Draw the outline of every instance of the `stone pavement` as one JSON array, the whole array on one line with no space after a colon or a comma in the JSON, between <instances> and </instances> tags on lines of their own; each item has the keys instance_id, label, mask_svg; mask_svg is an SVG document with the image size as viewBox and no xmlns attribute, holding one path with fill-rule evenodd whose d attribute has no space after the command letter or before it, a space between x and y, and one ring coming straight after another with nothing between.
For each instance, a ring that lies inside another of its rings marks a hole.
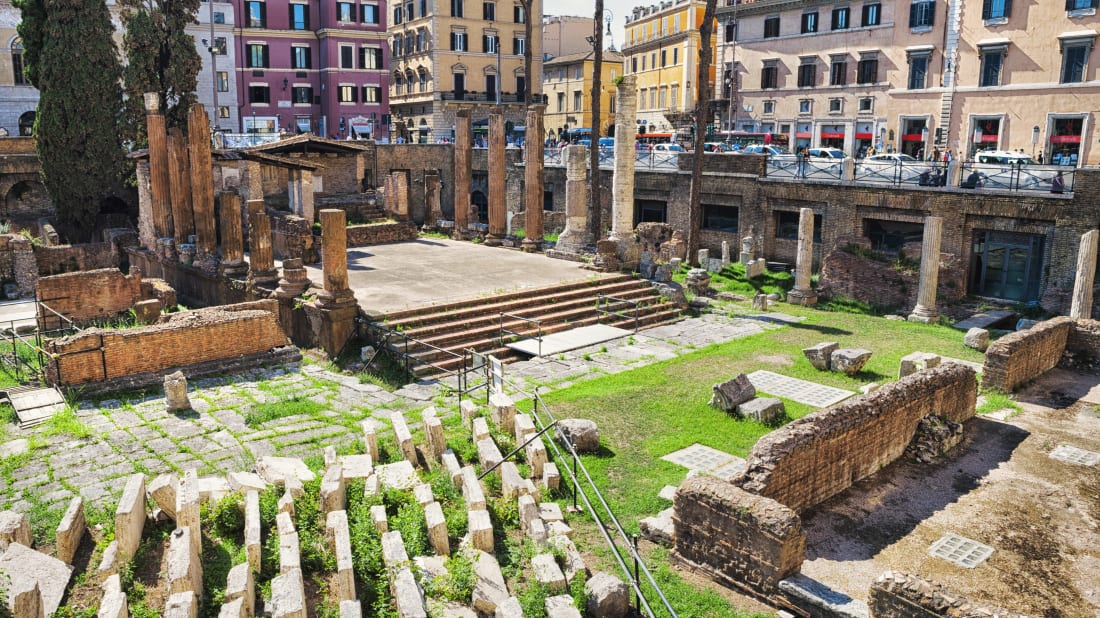
<instances>
[{"instance_id":1,"label":"stone pavement","mask_svg":"<svg viewBox=\"0 0 1100 618\"><path fill-rule=\"evenodd\" d=\"M25 513L34 507L63 508L77 492L92 503L112 504L121 492L123 478L138 471L150 475L198 467L200 475L252 469L255 459L269 454L321 458L324 446L349 447L361 434L360 422L373 418L381 426L394 411L410 412L435 404L443 415L454 412L456 398L445 395L445 385L438 382L413 383L391 392L372 384L361 384L356 377L333 373L319 365L308 364L253 371L221 378L192 381L190 396L195 412L178 415L167 413L162 392L118 394L116 398L80 404L76 416L92 431L80 440L66 433L45 437L44 429L21 430L10 425L0 447L0 506ZM553 389L675 357L708 345L743 337L781 326L744 318L709 314L640 332L629 337L545 358L506 365L505 372L511 390L531 391L535 385ZM297 399L302 402L302 414L263 421L264 406ZM261 415L260 422L246 423L248 415Z\"/></svg>"}]
</instances>

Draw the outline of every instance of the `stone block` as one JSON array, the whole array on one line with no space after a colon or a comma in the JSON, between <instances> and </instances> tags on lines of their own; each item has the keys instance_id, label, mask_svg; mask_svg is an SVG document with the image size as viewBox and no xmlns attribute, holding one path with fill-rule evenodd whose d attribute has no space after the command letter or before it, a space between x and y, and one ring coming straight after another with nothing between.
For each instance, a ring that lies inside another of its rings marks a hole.
<instances>
[{"instance_id":1,"label":"stone block","mask_svg":"<svg viewBox=\"0 0 1100 618\"><path fill-rule=\"evenodd\" d=\"M528 538L535 542L537 546L542 547L545 543L549 536L548 530L542 519L536 519L529 522L526 533Z\"/></svg>"},{"instance_id":2,"label":"stone block","mask_svg":"<svg viewBox=\"0 0 1100 618\"><path fill-rule=\"evenodd\" d=\"M971 348L984 352L988 348L990 337L988 330L976 327L973 327L968 330L964 337L964 345Z\"/></svg>"},{"instance_id":3,"label":"stone block","mask_svg":"<svg viewBox=\"0 0 1100 618\"><path fill-rule=\"evenodd\" d=\"M372 522L376 530L381 533L384 533L388 531L388 520L385 508L383 505L370 506L370 511Z\"/></svg>"},{"instance_id":4,"label":"stone block","mask_svg":"<svg viewBox=\"0 0 1100 618\"><path fill-rule=\"evenodd\" d=\"M442 454L441 460L448 476L454 485L459 486L461 483L461 467L454 452L449 449Z\"/></svg>"},{"instance_id":5,"label":"stone block","mask_svg":"<svg viewBox=\"0 0 1100 618\"><path fill-rule=\"evenodd\" d=\"M543 521L547 522L564 521L564 519L560 506L554 502L542 502L538 507L539 516Z\"/></svg>"},{"instance_id":6,"label":"stone block","mask_svg":"<svg viewBox=\"0 0 1100 618\"><path fill-rule=\"evenodd\" d=\"M446 448L446 444L441 420L436 415L434 407L429 407L422 412L423 426L429 449L434 459L438 460Z\"/></svg>"},{"instance_id":7,"label":"stone block","mask_svg":"<svg viewBox=\"0 0 1100 618\"><path fill-rule=\"evenodd\" d=\"M410 568L406 566L400 569L394 574L391 586L399 618L427 618L428 614L424 595Z\"/></svg>"},{"instance_id":8,"label":"stone block","mask_svg":"<svg viewBox=\"0 0 1100 618\"><path fill-rule=\"evenodd\" d=\"M498 464L503 460L503 456L492 437L480 440L476 443L479 459L484 470L488 470Z\"/></svg>"},{"instance_id":9,"label":"stone block","mask_svg":"<svg viewBox=\"0 0 1100 618\"><path fill-rule=\"evenodd\" d=\"M903 378L923 369L930 369L939 366L942 360L940 356L935 354L922 352L913 352L901 358L899 365L899 379Z\"/></svg>"},{"instance_id":10,"label":"stone block","mask_svg":"<svg viewBox=\"0 0 1100 618\"><path fill-rule=\"evenodd\" d=\"M296 458L267 456L259 458L256 464L256 471L266 482L283 486L288 478L293 478L302 483L310 482L316 478L314 474L302 460Z\"/></svg>"},{"instance_id":11,"label":"stone block","mask_svg":"<svg viewBox=\"0 0 1100 618\"><path fill-rule=\"evenodd\" d=\"M186 591L170 595L165 606L164 618L197 618L198 614L198 607L200 598L194 591Z\"/></svg>"},{"instance_id":12,"label":"stone block","mask_svg":"<svg viewBox=\"0 0 1100 618\"><path fill-rule=\"evenodd\" d=\"M361 423L364 435L364 443L366 454L370 455L373 461L379 461L379 453L376 429L374 423L376 421L366 420Z\"/></svg>"},{"instance_id":13,"label":"stone block","mask_svg":"<svg viewBox=\"0 0 1100 618\"><path fill-rule=\"evenodd\" d=\"M168 584L169 594L185 592L195 592L200 598L202 594L202 573L200 559L200 554L195 552L190 538L191 530L185 527L180 527L173 531L170 536L166 562L166 577Z\"/></svg>"},{"instance_id":14,"label":"stone block","mask_svg":"<svg viewBox=\"0 0 1100 618\"><path fill-rule=\"evenodd\" d=\"M108 578L103 585L104 593L101 599L97 614L97 618L128 618L129 615L127 603L127 595L122 591L119 575L115 574Z\"/></svg>"},{"instance_id":15,"label":"stone block","mask_svg":"<svg viewBox=\"0 0 1100 618\"><path fill-rule=\"evenodd\" d=\"M303 481L299 478L295 476L287 476L283 482L283 486L287 494L292 498L297 498L303 496L305 493Z\"/></svg>"},{"instance_id":16,"label":"stone block","mask_svg":"<svg viewBox=\"0 0 1100 618\"><path fill-rule=\"evenodd\" d=\"M545 603L547 618L582 618L582 615L575 605L572 596L566 594L547 597Z\"/></svg>"},{"instance_id":17,"label":"stone block","mask_svg":"<svg viewBox=\"0 0 1100 618\"><path fill-rule=\"evenodd\" d=\"M821 371L826 371L830 369L830 359L833 352L837 350L839 346L837 342L824 342L802 349L804 355L815 368Z\"/></svg>"},{"instance_id":18,"label":"stone block","mask_svg":"<svg viewBox=\"0 0 1100 618\"><path fill-rule=\"evenodd\" d=\"M830 369L834 371L841 372L849 376L854 376L859 372L870 358L873 353L869 350L863 349L838 349L832 353L830 360Z\"/></svg>"},{"instance_id":19,"label":"stone block","mask_svg":"<svg viewBox=\"0 0 1100 618\"><path fill-rule=\"evenodd\" d=\"M507 500L512 500L517 498L521 493L524 479L522 478L516 465L510 461L503 463L498 469L501 479L501 486L502 496Z\"/></svg>"},{"instance_id":20,"label":"stone block","mask_svg":"<svg viewBox=\"0 0 1100 618\"><path fill-rule=\"evenodd\" d=\"M72 499L56 531L56 554L58 559L67 564L72 564L74 558L85 532L85 517L82 498L78 496Z\"/></svg>"},{"instance_id":21,"label":"stone block","mask_svg":"<svg viewBox=\"0 0 1100 618\"><path fill-rule=\"evenodd\" d=\"M473 428L472 424L474 419L479 416L479 412L477 404L473 401L465 398L460 404L460 409L463 426L471 432Z\"/></svg>"},{"instance_id":22,"label":"stone block","mask_svg":"<svg viewBox=\"0 0 1100 618\"><path fill-rule=\"evenodd\" d=\"M379 477L380 484L384 487L399 489L411 489L420 482L413 463L406 460L403 460L389 464L382 465L376 467L376 473Z\"/></svg>"},{"instance_id":23,"label":"stone block","mask_svg":"<svg viewBox=\"0 0 1100 618\"><path fill-rule=\"evenodd\" d=\"M674 500L677 487L672 485L666 485L661 490L658 495L659 498L670 501L670 502Z\"/></svg>"},{"instance_id":24,"label":"stone block","mask_svg":"<svg viewBox=\"0 0 1100 618\"><path fill-rule=\"evenodd\" d=\"M237 600L241 600L243 604L244 616L251 616L255 615L255 583L252 570L247 562L233 566L228 574L225 592L225 598L227 602Z\"/></svg>"},{"instance_id":25,"label":"stone block","mask_svg":"<svg viewBox=\"0 0 1100 618\"><path fill-rule=\"evenodd\" d=\"M111 541L103 552L100 563L96 570L100 573L114 573L117 569L119 562L117 541Z\"/></svg>"},{"instance_id":26,"label":"stone block","mask_svg":"<svg viewBox=\"0 0 1100 618\"><path fill-rule=\"evenodd\" d=\"M421 506L426 506L435 501L434 495L430 484L424 483L415 486L413 490L414 497Z\"/></svg>"},{"instance_id":27,"label":"stone block","mask_svg":"<svg viewBox=\"0 0 1100 618\"><path fill-rule=\"evenodd\" d=\"M176 496L178 483L178 479L175 473L165 473L159 475L149 484L147 489L149 496L153 498L158 507L170 518L176 520L176 510L177 500Z\"/></svg>"},{"instance_id":28,"label":"stone block","mask_svg":"<svg viewBox=\"0 0 1100 618\"><path fill-rule=\"evenodd\" d=\"M146 517L145 498L145 479L143 474L135 474L128 477L125 487L116 510L115 539L118 544L118 552L119 560L123 562L128 561L133 557L140 543Z\"/></svg>"},{"instance_id":29,"label":"stone block","mask_svg":"<svg viewBox=\"0 0 1100 618\"><path fill-rule=\"evenodd\" d=\"M774 398L756 398L737 406L737 414L746 418L751 418L759 422L768 423L785 414L785 408L783 403L780 399Z\"/></svg>"},{"instance_id":30,"label":"stone block","mask_svg":"<svg viewBox=\"0 0 1100 618\"><path fill-rule=\"evenodd\" d=\"M445 556L450 555L450 551L447 526L441 506L438 502L432 502L426 506L424 510L429 542L436 554Z\"/></svg>"},{"instance_id":31,"label":"stone block","mask_svg":"<svg viewBox=\"0 0 1100 618\"><path fill-rule=\"evenodd\" d=\"M326 520L326 535L336 559L336 576L333 582L331 593L338 599L342 601L356 599L353 556L351 547L349 525L346 511L341 510L328 513Z\"/></svg>"},{"instance_id":32,"label":"stone block","mask_svg":"<svg viewBox=\"0 0 1100 618\"><path fill-rule=\"evenodd\" d=\"M341 601L339 607L339 618L362 618L362 610L361 603L357 600L348 600L344 601Z\"/></svg>"},{"instance_id":33,"label":"stone block","mask_svg":"<svg viewBox=\"0 0 1100 618\"><path fill-rule=\"evenodd\" d=\"M487 420L483 417L478 417L472 420L472 433L475 443L485 439L490 439L491 435L489 429Z\"/></svg>"},{"instance_id":34,"label":"stone block","mask_svg":"<svg viewBox=\"0 0 1100 618\"><path fill-rule=\"evenodd\" d=\"M644 518L639 521L639 528L643 537L652 542L670 547L675 543L675 529L672 519L673 509L669 508L659 512L656 516Z\"/></svg>"},{"instance_id":35,"label":"stone block","mask_svg":"<svg viewBox=\"0 0 1100 618\"><path fill-rule=\"evenodd\" d=\"M17 586L12 586L7 589L7 604L0 609L5 611L6 615L18 618L45 618L43 607L43 600L40 588L37 581L21 580ZM11 610L9 615L6 610Z\"/></svg>"},{"instance_id":36,"label":"stone block","mask_svg":"<svg viewBox=\"0 0 1100 618\"><path fill-rule=\"evenodd\" d=\"M26 595L22 602L30 604L32 609L36 599L40 597L38 604L41 615L50 616L58 609L63 598L72 573L72 567L53 557L33 549L19 542L11 542L4 553L0 555L0 571L8 575L8 590L14 594L18 592ZM32 594L36 587L39 595ZM17 618L22 618L20 614L14 613Z\"/></svg>"},{"instance_id":37,"label":"stone block","mask_svg":"<svg viewBox=\"0 0 1100 618\"><path fill-rule=\"evenodd\" d=\"M511 597L498 604L493 618L514 618L523 616L523 609L517 597Z\"/></svg>"},{"instance_id":38,"label":"stone block","mask_svg":"<svg viewBox=\"0 0 1100 618\"><path fill-rule=\"evenodd\" d=\"M295 570L300 570L301 566L300 541L297 532L293 531L287 534L279 534L279 553L280 573L286 573Z\"/></svg>"},{"instance_id":39,"label":"stone block","mask_svg":"<svg viewBox=\"0 0 1100 618\"><path fill-rule=\"evenodd\" d=\"M229 486L233 491L237 491L243 494L253 490L258 491L264 491L268 485L259 475L251 472L231 472L227 477Z\"/></svg>"},{"instance_id":40,"label":"stone block","mask_svg":"<svg viewBox=\"0 0 1100 618\"><path fill-rule=\"evenodd\" d=\"M164 377L163 384L166 400L166 411L171 414L191 410L192 406L187 393L187 380L182 371L177 371Z\"/></svg>"},{"instance_id":41,"label":"stone block","mask_svg":"<svg viewBox=\"0 0 1100 618\"><path fill-rule=\"evenodd\" d=\"M543 467L542 487L548 492L557 490L560 485L560 476L556 464L552 462L548 462Z\"/></svg>"},{"instance_id":42,"label":"stone block","mask_svg":"<svg viewBox=\"0 0 1100 618\"><path fill-rule=\"evenodd\" d=\"M496 424L500 431L509 434L514 434L514 421L516 413L516 408L511 397L504 393L497 392L490 395L489 402L490 418Z\"/></svg>"},{"instance_id":43,"label":"stone block","mask_svg":"<svg viewBox=\"0 0 1100 618\"><path fill-rule=\"evenodd\" d=\"M400 532L396 531L390 531L382 534L381 540L383 560L385 565L389 568L394 569L400 568L406 565L410 561Z\"/></svg>"},{"instance_id":44,"label":"stone block","mask_svg":"<svg viewBox=\"0 0 1100 618\"><path fill-rule=\"evenodd\" d=\"M404 418L403 413L399 412L393 412L390 417L391 423L397 444L401 452L406 460L415 466L418 462L416 450L410 431Z\"/></svg>"},{"instance_id":45,"label":"stone block","mask_svg":"<svg viewBox=\"0 0 1100 618\"><path fill-rule=\"evenodd\" d=\"M476 581L472 597L472 603L475 610L484 614L492 614L496 612L498 606L506 602L510 596L498 563L492 554L478 550L471 550L473 554L470 559L473 563Z\"/></svg>"},{"instance_id":46,"label":"stone block","mask_svg":"<svg viewBox=\"0 0 1100 618\"><path fill-rule=\"evenodd\" d=\"M537 432L534 422L529 414L523 413L519 413L515 416L514 423L514 433L517 446L523 444L529 437Z\"/></svg>"},{"instance_id":47,"label":"stone block","mask_svg":"<svg viewBox=\"0 0 1100 618\"><path fill-rule=\"evenodd\" d=\"M593 421L586 419L560 419L557 428L559 435L571 442L577 453L593 453L599 451L599 433L597 424Z\"/></svg>"},{"instance_id":48,"label":"stone block","mask_svg":"<svg viewBox=\"0 0 1100 618\"><path fill-rule=\"evenodd\" d=\"M768 295L760 294L755 294L752 299L752 310L759 312L767 312L769 303Z\"/></svg>"},{"instance_id":49,"label":"stone block","mask_svg":"<svg viewBox=\"0 0 1100 618\"><path fill-rule=\"evenodd\" d=\"M367 477L364 482L364 496L370 496L380 494L382 490L380 476L377 472Z\"/></svg>"},{"instance_id":50,"label":"stone block","mask_svg":"<svg viewBox=\"0 0 1100 618\"><path fill-rule=\"evenodd\" d=\"M360 478L365 479L373 473L373 458L367 454L362 454L358 455L345 455L337 457L337 461L343 469L343 476L346 481Z\"/></svg>"},{"instance_id":51,"label":"stone block","mask_svg":"<svg viewBox=\"0 0 1100 618\"><path fill-rule=\"evenodd\" d=\"M528 495L518 497L518 501L519 518L521 530L526 530L528 522L539 518L539 513L538 506L533 497Z\"/></svg>"},{"instance_id":52,"label":"stone block","mask_svg":"<svg viewBox=\"0 0 1100 618\"><path fill-rule=\"evenodd\" d=\"M200 503L216 503L233 491L227 479L219 476L209 476L197 478L197 487Z\"/></svg>"},{"instance_id":53,"label":"stone block","mask_svg":"<svg viewBox=\"0 0 1100 618\"><path fill-rule=\"evenodd\" d=\"M294 569L274 577L271 582L271 618L307 618L306 604L302 573L300 569Z\"/></svg>"},{"instance_id":54,"label":"stone block","mask_svg":"<svg viewBox=\"0 0 1100 618\"><path fill-rule=\"evenodd\" d=\"M276 533L279 535L289 534L296 531L293 521L292 513L278 512L276 518Z\"/></svg>"},{"instance_id":55,"label":"stone block","mask_svg":"<svg viewBox=\"0 0 1100 618\"><path fill-rule=\"evenodd\" d=\"M247 561L252 571L258 573L261 567L261 529L258 492L253 490L245 493L245 519L244 539Z\"/></svg>"},{"instance_id":56,"label":"stone block","mask_svg":"<svg viewBox=\"0 0 1100 618\"><path fill-rule=\"evenodd\" d=\"M320 488L320 495L322 510L325 514L344 510L346 506L346 486L342 466L338 463L334 463L325 470Z\"/></svg>"},{"instance_id":57,"label":"stone block","mask_svg":"<svg viewBox=\"0 0 1100 618\"><path fill-rule=\"evenodd\" d=\"M746 275L749 280L764 275L766 271L766 262L763 258L750 261L746 266Z\"/></svg>"},{"instance_id":58,"label":"stone block","mask_svg":"<svg viewBox=\"0 0 1100 618\"><path fill-rule=\"evenodd\" d=\"M539 478L543 476L543 468L548 461L548 456L546 448L541 437L536 437L526 446L525 450L527 463L530 467L532 477Z\"/></svg>"},{"instance_id":59,"label":"stone block","mask_svg":"<svg viewBox=\"0 0 1100 618\"><path fill-rule=\"evenodd\" d=\"M568 582L572 582L575 576L579 573L587 573L587 567L581 555L576 546L571 539L565 536L555 535L551 535L548 540L549 544L555 547L563 555L563 570Z\"/></svg>"},{"instance_id":60,"label":"stone block","mask_svg":"<svg viewBox=\"0 0 1100 618\"><path fill-rule=\"evenodd\" d=\"M756 395L756 390L746 375L742 373L729 380L712 386L712 396L709 405L728 413L734 413L738 406L752 399Z\"/></svg>"},{"instance_id":61,"label":"stone block","mask_svg":"<svg viewBox=\"0 0 1100 618\"><path fill-rule=\"evenodd\" d=\"M531 565L536 581L545 586L552 593L565 591L566 583L564 574L558 565L554 556L552 553L542 553L536 555L532 558Z\"/></svg>"},{"instance_id":62,"label":"stone block","mask_svg":"<svg viewBox=\"0 0 1100 618\"><path fill-rule=\"evenodd\" d=\"M462 469L462 490L465 502L468 510L483 510L487 507L483 488L473 467L467 466Z\"/></svg>"},{"instance_id":63,"label":"stone block","mask_svg":"<svg viewBox=\"0 0 1100 618\"><path fill-rule=\"evenodd\" d=\"M12 543L20 543L28 547L32 545L32 534L28 516L24 513L17 513L13 511L2 511L0 514L0 551L4 550Z\"/></svg>"},{"instance_id":64,"label":"stone block","mask_svg":"<svg viewBox=\"0 0 1100 618\"><path fill-rule=\"evenodd\" d=\"M563 521L554 521L546 523L548 534L552 536L559 536L572 537L574 530Z\"/></svg>"},{"instance_id":65,"label":"stone block","mask_svg":"<svg viewBox=\"0 0 1100 618\"><path fill-rule=\"evenodd\" d=\"M882 386L877 382L873 382L866 384L859 387L860 392L865 395L877 390Z\"/></svg>"},{"instance_id":66,"label":"stone block","mask_svg":"<svg viewBox=\"0 0 1100 618\"><path fill-rule=\"evenodd\" d=\"M492 552L494 547L494 533L489 513L487 510L470 510L468 513L468 529L471 545L476 549L487 552Z\"/></svg>"},{"instance_id":67,"label":"stone block","mask_svg":"<svg viewBox=\"0 0 1100 618\"><path fill-rule=\"evenodd\" d=\"M585 583L586 610L588 615L594 618L623 618L631 612L629 588L622 580L610 573L601 571L593 574Z\"/></svg>"},{"instance_id":68,"label":"stone block","mask_svg":"<svg viewBox=\"0 0 1100 618\"><path fill-rule=\"evenodd\" d=\"M238 598L234 600L228 601L221 605L219 611L218 618L249 618L254 614L247 613L244 604L244 599Z\"/></svg>"},{"instance_id":69,"label":"stone block","mask_svg":"<svg viewBox=\"0 0 1100 618\"><path fill-rule=\"evenodd\" d=\"M336 463L337 459L337 455L336 450L334 446L329 445L324 447L323 452L323 458L324 466L326 469Z\"/></svg>"}]
</instances>

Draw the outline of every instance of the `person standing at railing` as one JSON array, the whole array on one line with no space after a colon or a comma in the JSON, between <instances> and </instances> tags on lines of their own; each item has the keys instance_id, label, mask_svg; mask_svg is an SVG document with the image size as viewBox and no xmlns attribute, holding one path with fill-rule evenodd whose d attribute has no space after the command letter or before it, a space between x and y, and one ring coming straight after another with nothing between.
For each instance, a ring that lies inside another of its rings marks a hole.
<instances>
[{"instance_id":1,"label":"person standing at railing","mask_svg":"<svg viewBox=\"0 0 1100 618\"><path fill-rule=\"evenodd\" d=\"M797 150L796 156L797 166L795 178L804 178L807 176L806 171L806 163L807 151L805 147L802 147Z\"/></svg>"},{"instance_id":2,"label":"person standing at railing","mask_svg":"<svg viewBox=\"0 0 1100 618\"><path fill-rule=\"evenodd\" d=\"M1062 171L1058 171L1055 177L1051 181L1051 187L1050 192L1054 194L1060 194L1064 193L1065 184Z\"/></svg>"}]
</instances>

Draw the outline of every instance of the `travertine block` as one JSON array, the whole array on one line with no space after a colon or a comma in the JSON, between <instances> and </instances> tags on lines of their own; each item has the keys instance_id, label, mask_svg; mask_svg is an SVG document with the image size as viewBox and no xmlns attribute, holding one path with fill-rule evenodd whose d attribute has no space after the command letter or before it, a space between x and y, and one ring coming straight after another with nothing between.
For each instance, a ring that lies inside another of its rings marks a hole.
<instances>
[{"instance_id":1,"label":"travertine block","mask_svg":"<svg viewBox=\"0 0 1100 618\"><path fill-rule=\"evenodd\" d=\"M186 592L193 592L202 597L202 573L199 554L193 551L193 546L190 536L191 532L189 528L181 527L173 531L170 536L167 560L166 575L170 594Z\"/></svg>"},{"instance_id":2,"label":"travertine block","mask_svg":"<svg viewBox=\"0 0 1100 618\"><path fill-rule=\"evenodd\" d=\"M17 513L13 511L2 511L0 514L0 552L6 549L8 545L14 542L22 544L29 547L32 545L32 537L30 524L28 516L24 513Z\"/></svg>"},{"instance_id":3,"label":"travertine block","mask_svg":"<svg viewBox=\"0 0 1100 618\"><path fill-rule=\"evenodd\" d=\"M525 449L527 462L531 469L531 475L535 478L541 478L543 475L543 468L548 460L548 455L544 444L541 437L539 437L530 442Z\"/></svg>"},{"instance_id":4,"label":"travertine block","mask_svg":"<svg viewBox=\"0 0 1100 618\"><path fill-rule=\"evenodd\" d=\"M566 586L565 576L561 569L558 565L552 553L542 553L533 557L531 563L532 568L536 581L545 586L551 592L561 592L565 590Z\"/></svg>"},{"instance_id":5,"label":"travertine block","mask_svg":"<svg viewBox=\"0 0 1100 618\"><path fill-rule=\"evenodd\" d=\"M435 501L431 486L430 484L424 483L415 486L413 489L413 493L415 498L421 506L425 506Z\"/></svg>"},{"instance_id":6,"label":"travertine block","mask_svg":"<svg viewBox=\"0 0 1100 618\"><path fill-rule=\"evenodd\" d=\"M498 464L502 461L503 457L495 442L490 438L478 440L477 445L479 460L485 470L487 470Z\"/></svg>"},{"instance_id":7,"label":"travertine block","mask_svg":"<svg viewBox=\"0 0 1100 618\"><path fill-rule=\"evenodd\" d=\"M515 425L514 421L516 413L516 408L510 396L504 393L498 392L491 394L489 399L490 417L503 433L513 434Z\"/></svg>"},{"instance_id":8,"label":"travertine block","mask_svg":"<svg viewBox=\"0 0 1100 618\"><path fill-rule=\"evenodd\" d=\"M197 618L198 612L199 597L194 591L186 591L173 594L169 597L165 607L164 618Z\"/></svg>"},{"instance_id":9,"label":"travertine block","mask_svg":"<svg viewBox=\"0 0 1100 618\"><path fill-rule=\"evenodd\" d=\"M450 555L447 526L441 506L438 502L432 502L425 507L425 518L429 542L435 552L440 555Z\"/></svg>"},{"instance_id":10,"label":"travertine block","mask_svg":"<svg viewBox=\"0 0 1100 618\"><path fill-rule=\"evenodd\" d=\"M384 533L388 531L388 520L384 505L376 505L370 507L370 512L373 524L377 531L381 533Z\"/></svg>"},{"instance_id":11,"label":"travertine block","mask_svg":"<svg viewBox=\"0 0 1100 618\"><path fill-rule=\"evenodd\" d=\"M56 531L56 554L58 559L67 564L71 564L80 544L85 532L85 518L82 498L78 496L72 499Z\"/></svg>"},{"instance_id":12,"label":"travertine block","mask_svg":"<svg viewBox=\"0 0 1100 618\"><path fill-rule=\"evenodd\" d=\"M261 567L261 530L259 506L259 493L253 490L245 493L245 523L244 538L247 561L252 571L258 573Z\"/></svg>"},{"instance_id":13,"label":"travertine block","mask_svg":"<svg viewBox=\"0 0 1100 618\"><path fill-rule=\"evenodd\" d=\"M178 479L175 473L165 473L157 476L148 486L147 491L162 511L170 518L176 520L177 492Z\"/></svg>"},{"instance_id":14,"label":"travertine block","mask_svg":"<svg viewBox=\"0 0 1100 618\"><path fill-rule=\"evenodd\" d=\"M552 462L548 462L543 466L542 487L547 491L554 491L558 489L560 485L560 476L556 464Z\"/></svg>"},{"instance_id":15,"label":"travertine block","mask_svg":"<svg viewBox=\"0 0 1100 618\"><path fill-rule=\"evenodd\" d=\"M379 461L379 452L377 440L377 436L374 421L368 420L361 423L364 435L364 441L367 455L370 455L373 461Z\"/></svg>"},{"instance_id":16,"label":"travertine block","mask_svg":"<svg viewBox=\"0 0 1100 618\"><path fill-rule=\"evenodd\" d=\"M134 474L128 478L116 511L115 539L117 543L119 560L125 562L131 559L139 546L146 518L145 499L145 479L143 474Z\"/></svg>"},{"instance_id":17,"label":"travertine block","mask_svg":"<svg viewBox=\"0 0 1100 618\"><path fill-rule=\"evenodd\" d=\"M336 559L336 576L331 592L341 601L354 600L356 596L353 559L346 511L340 510L328 513L326 520L326 532Z\"/></svg>"},{"instance_id":18,"label":"travertine block","mask_svg":"<svg viewBox=\"0 0 1100 618\"><path fill-rule=\"evenodd\" d=\"M482 551L492 552L494 545L494 534L489 513L487 510L470 510L468 513L468 531L472 547Z\"/></svg>"},{"instance_id":19,"label":"travertine block","mask_svg":"<svg viewBox=\"0 0 1100 618\"><path fill-rule=\"evenodd\" d=\"M301 569L292 569L273 578L271 584L271 618L307 618L304 587Z\"/></svg>"},{"instance_id":20,"label":"travertine block","mask_svg":"<svg viewBox=\"0 0 1100 618\"><path fill-rule=\"evenodd\" d=\"M255 584L252 570L247 562L235 565L228 573L225 594L226 601L241 600L243 605L244 616L253 616L255 612Z\"/></svg>"},{"instance_id":21,"label":"travertine block","mask_svg":"<svg viewBox=\"0 0 1100 618\"><path fill-rule=\"evenodd\" d=\"M487 420L483 417L478 417L472 420L472 432L475 443L486 439L490 439L491 435L489 429Z\"/></svg>"},{"instance_id":22,"label":"travertine block","mask_svg":"<svg viewBox=\"0 0 1100 618\"><path fill-rule=\"evenodd\" d=\"M394 412L390 418L397 444L405 459L415 466L418 462L418 458L411 434L403 415L401 412Z\"/></svg>"},{"instance_id":23,"label":"travertine block","mask_svg":"<svg viewBox=\"0 0 1100 618\"><path fill-rule=\"evenodd\" d=\"M342 466L334 461L325 471L320 488L320 495L323 512L328 513L344 510L346 505L345 483Z\"/></svg>"},{"instance_id":24,"label":"travertine block","mask_svg":"<svg viewBox=\"0 0 1100 618\"><path fill-rule=\"evenodd\" d=\"M462 469L462 490L466 505L468 510L483 510L487 507L483 488L473 467L467 466Z\"/></svg>"}]
</instances>

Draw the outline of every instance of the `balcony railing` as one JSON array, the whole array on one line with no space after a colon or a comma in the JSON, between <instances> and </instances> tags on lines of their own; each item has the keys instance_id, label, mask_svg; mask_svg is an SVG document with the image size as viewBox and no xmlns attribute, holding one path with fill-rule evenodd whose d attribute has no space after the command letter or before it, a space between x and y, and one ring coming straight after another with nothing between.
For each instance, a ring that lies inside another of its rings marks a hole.
<instances>
[{"instance_id":1,"label":"balcony railing","mask_svg":"<svg viewBox=\"0 0 1100 618\"><path fill-rule=\"evenodd\" d=\"M452 92L441 92L441 100L448 101L492 102L496 102L496 97L495 93L489 93L468 91L464 92ZM509 93L505 93L501 95L501 103L511 103L524 102L523 96Z\"/></svg>"}]
</instances>

